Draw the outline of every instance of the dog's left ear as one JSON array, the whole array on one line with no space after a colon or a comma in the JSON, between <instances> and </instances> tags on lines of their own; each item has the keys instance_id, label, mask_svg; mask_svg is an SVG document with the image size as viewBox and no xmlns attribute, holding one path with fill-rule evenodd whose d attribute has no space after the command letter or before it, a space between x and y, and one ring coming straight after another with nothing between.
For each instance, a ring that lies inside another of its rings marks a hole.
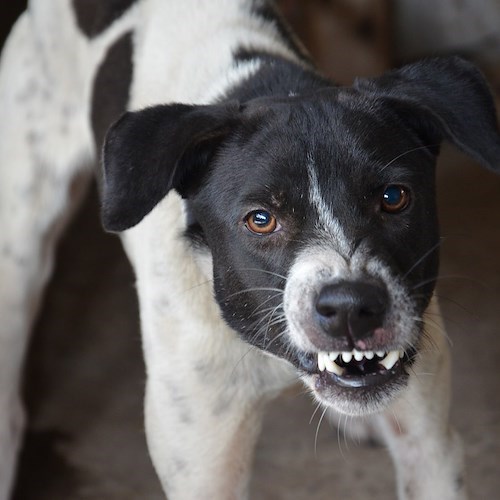
<instances>
[{"instance_id":1,"label":"dog's left ear","mask_svg":"<svg viewBox=\"0 0 500 500\"><path fill-rule=\"evenodd\" d=\"M405 105L409 108L407 115L413 127L421 128L424 136L436 138L439 143L445 138L485 166L500 171L500 140L493 98L484 77L474 65L458 57L431 59L408 65L371 80L358 79L353 86L363 92L392 100L398 108Z\"/></svg>"},{"instance_id":2,"label":"dog's left ear","mask_svg":"<svg viewBox=\"0 0 500 500\"><path fill-rule=\"evenodd\" d=\"M218 147L236 126L239 119L239 103L233 102L228 104L199 106L179 104L157 106L134 112L127 112L111 127L106 135L102 158L102 220L105 231L118 232L134 226L146 216L172 188L184 197L189 196L200 184Z\"/></svg>"}]
</instances>

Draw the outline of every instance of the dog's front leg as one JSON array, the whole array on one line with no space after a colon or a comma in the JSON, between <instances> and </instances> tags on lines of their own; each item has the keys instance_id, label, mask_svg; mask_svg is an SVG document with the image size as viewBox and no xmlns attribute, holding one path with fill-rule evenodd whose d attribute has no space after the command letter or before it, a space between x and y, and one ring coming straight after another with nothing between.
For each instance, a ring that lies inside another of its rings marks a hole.
<instances>
[{"instance_id":1,"label":"dog's front leg","mask_svg":"<svg viewBox=\"0 0 500 500\"><path fill-rule=\"evenodd\" d=\"M266 401L288 384L297 380L295 372L288 364L265 355L241 341L222 319L213 298L212 283L208 276L201 274L189 248L179 235L181 230L175 225L181 218L177 196L169 195L149 217L124 236L125 248L135 268L140 305L144 355L147 372L145 416L148 447L157 473L169 500L198 499L237 500L246 498L254 445L260 429L262 411Z\"/></svg>"},{"instance_id":2,"label":"dog's front leg","mask_svg":"<svg viewBox=\"0 0 500 500\"><path fill-rule=\"evenodd\" d=\"M399 401L377 420L391 452L398 475L398 484L399 498L406 500L463 500L467 498L465 482L462 446L460 438L449 424L450 376L449 350L439 313L439 309L434 300L427 312L425 330L428 337L416 363L413 367L408 389Z\"/></svg>"},{"instance_id":3,"label":"dog's front leg","mask_svg":"<svg viewBox=\"0 0 500 500\"><path fill-rule=\"evenodd\" d=\"M145 413L148 446L157 473L169 500L195 499L239 500L247 498L247 490L252 462L254 446L260 430L262 413L267 399L281 388L278 383L273 390L265 378L277 373L273 360L264 358L260 353L251 351L237 339L216 339L221 332L207 330L203 331L202 325L192 325L193 330L189 331L182 327L168 332L184 339L173 349L177 351L175 356L167 354L160 339L165 335L165 331L145 332L146 337L156 336L156 340L145 350L148 372ZM189 336L198 337L200 341L190 346L183 341Z\"/></svg>"},{"instance_id":4,"label":"dog's front leg","mask_svg":"<svg viewBox=\"0 0 500 500\"><path fill-rule=\"evenodd\" d=\"M231 380L208 373L195 373L193 377L179 377L171 373L158 373L154 370L148 375L145 412L148 446L157 473L167 496L170 500L206 499L237 500L246 499L254 446L260 430L263 401L257 401L244 394L245 390L243 386L234 391ZM206 382L196 383L196 375L207 378Z\"/></svg>"}]
</instances>

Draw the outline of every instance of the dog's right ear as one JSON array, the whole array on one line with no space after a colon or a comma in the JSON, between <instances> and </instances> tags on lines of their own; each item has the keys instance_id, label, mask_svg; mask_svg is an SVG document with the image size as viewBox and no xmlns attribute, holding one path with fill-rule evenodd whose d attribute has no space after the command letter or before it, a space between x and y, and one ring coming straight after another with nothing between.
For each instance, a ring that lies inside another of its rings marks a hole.
<instances>
[{"instance_id":1,"label":"dog's right ear","mask_svg":"<svg viewBox=\"0 0 500 500\"><path fill-rule=\"evenodd\" d=\"M126 112L109 130L105 139L102 160L102 222L106 231L117 232L130 228L141 221L172 188L184 197L189 196L199 185L209 166L210 161L223 141L236 126L239 120L239 103L228 104L200 106L179 104L156 106L136 112Z\"/></svg>"}]
</instances>

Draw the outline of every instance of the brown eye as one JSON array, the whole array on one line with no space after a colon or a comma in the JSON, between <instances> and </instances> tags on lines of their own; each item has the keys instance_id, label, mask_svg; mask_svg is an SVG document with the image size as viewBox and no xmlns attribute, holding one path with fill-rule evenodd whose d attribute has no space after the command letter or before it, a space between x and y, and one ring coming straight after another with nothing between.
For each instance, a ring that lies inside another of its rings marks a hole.
<instances>
[{"instance_id":1,"label":"brown eye","mask_svg":"<svg viewBox=\"0 0 500 500\"><path fill-rule=\"evenodd\" d=\"M269 234L273 232L277 229L278 225L276 218L270 213L265 210L256 210L251 212L246 216L245 223L246 226L251 232L262 235Z\"/></svg>"},{"instance_id":2,"label":"brown eye","mask_svg":"<svg viewBox=\"0 0 500 500\"><path fill-rule=\"evenodd\" d=\"M400 185L388 185L385 189L382 195L381 205L381 209L386 212L391 213L398 213L404 210L408 206L410 199L410 195L408 190L404 187Z\"/></svg>"}]
</instances>

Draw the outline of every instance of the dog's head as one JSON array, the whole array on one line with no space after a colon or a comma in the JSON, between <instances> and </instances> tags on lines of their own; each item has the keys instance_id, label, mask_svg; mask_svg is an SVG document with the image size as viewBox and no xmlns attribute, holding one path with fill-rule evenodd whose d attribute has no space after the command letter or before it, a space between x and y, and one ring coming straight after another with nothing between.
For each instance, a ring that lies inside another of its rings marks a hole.
<instances>
[{"instance_id":1,"label":"dog's head","mask_svg":"<svg viewBox=\"0 0 500 500\"><path fill-rule=\"evenodd\" d=\"M407 382L407 368L418 350L423 332L423 314L429 304L437 277L439 237L435 196L435 164L441 141L447 139L485 165L495 169L500 163L500 146L493 101L483 78L475 68L458 58L431 60L402 68L378 79L356 82L352 88L329 87L292 96L259 98L241 104L234 102L209 106L163 105L124 115L109 131L104 151L103 222L107 230L120 231L137 224L172 188L187 200L189 216L186 234L202 252L211 254L215 295L225 320L249 343L295 364L320 399L346 413L358 414L376 410L391 400Z\"/></svg>"}]
</instances>

